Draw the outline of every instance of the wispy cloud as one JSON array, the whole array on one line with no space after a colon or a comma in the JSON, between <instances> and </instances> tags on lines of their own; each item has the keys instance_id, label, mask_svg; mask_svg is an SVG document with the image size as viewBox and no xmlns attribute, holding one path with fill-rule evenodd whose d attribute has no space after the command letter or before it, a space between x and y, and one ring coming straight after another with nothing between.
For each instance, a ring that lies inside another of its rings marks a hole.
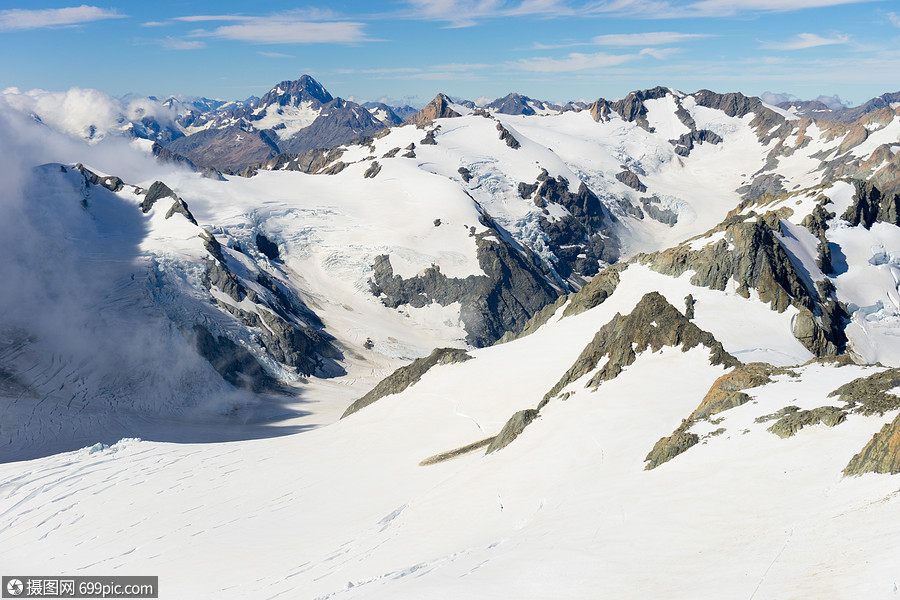
<instances>
[{"instance_id":1,"label":"wispy cloud","mask_svg":"<svg viewBox=\"0 0 900 600\"><path fill-rule=\"evenodd\" d=\"M709 34L701 34L670 32L648 32L644 33L622 34L612 34L597 36L591 39L592 45L607 46L625 47L634 46L653 46L679 43L704 38L713 37Z\"/></svg>"},{"instance_id":2,"label":"wispy cloud","mask_svg":"<svg viewBox=\"0 0 900 600\"><path fill-rule=\"evenodd\" d=\"M587 42L569 42L554 44L534 43L532 48L539 50L548 50L582 46L633 47L641 46L642 47L664 45L691 41L704 38L716 37L712 34L702 34L671 32L646 32L642 33L620 34L611 34L596 36Z\"/></svg>"},{"instance_id":3,"label":"wispy cloud","mask_svg":"<svg viewBox=\"0 0 900 600\"><path fill-rule=\"evenodd\" d=\"M175 21L188 22L208 22L227 21L225 22L234 21L246 21L252 18L239 15L193 15L191 16L185 16L172 18Z\"/></svg>"},{"instance_id":4,"label":"wispy cloud","mask_svg":"<svg viewBox=\"0 0 900 600\"><path fill-rule=\"evenodd\" d=\"M808 33L800 33L793 38L785 41L775 42L773 41L761 43L763 48L776 50L799 50L831 45L836 45L849 44L850 40L849 36L841 34L837 34L832 37L823 37L816 34Z\"/></svg>"},{"instance_id":5,"label":"wispy cloud","mask_svg":"<svg viewBox=\"0 0 900 600\"><path fill-rule=\"evenodd\" d=\"M159 27L166 26L170 25L170 22L160 21L150 21L143 23L141 23L141 27Z\"/></svg>"},{"instance_id":6,"label":"wispy cloud","mask_svg":"<svg viewBox=\"0 0 900 600\"><path fill-rule=\"evenodd\" d=\"M275 52L258 51L257 54L265 57L272 58L295 58L294 56L286 54Z\"/></svg>"},{"instance_id":7,"label":"wispy cloud","mask_svg":"<svg viewBox=\"0 0 900 600\"><path fill-rule=\"evenodd\" d=\"M406 18L447 22L453 27L466 27L474 25L481 19L498 18L521 16L540 16L555 17L573 14L573 9L563 0L523 0L519 2L507 2L503 0L408 0L406 3L409 8L400 15Z\"/></svg>"},{"instance_id":8,"label":"wispy cloud","mask_svg":"<svg viewBox=\"0 0 900 600\"><path fill-rule=\"evenodd\" d=\"M105 9L93 6L83 5L76 7L70 7L55 9L41 9L37 10L13 9L0 11L0 31L13 31L76 25L101 20L115 18L121 18L125 16L117 13L115 9Z\"/></svg>"},{"instance_id":9,"label":"wispy cloud","mask_svg":"<svg viewBox=\"0 0 900 600\"><path fill-rule=\"evenodd\" d=\"M900 27L900 14L892 12L888 12L887 15L889 19L892 23L895 26Z\"/></svg>"},{"instance_id":10,"label":"wispy cloud","mask_svg":"<svg viewBox=\"0 0 900 600\"><path fill-rule=\"evenodd\" d=\"M401 11L399 16L405 18L448 22L450 27L465 27L472 26L485 19L532 16L544 18L613 16L658 19L712 17L726 17L745 14L789 12L808 9L875 1L879 0L624 0L593 0L585 2L576 2L564 0L521 0L517 2L501 0L406 0L406 10ZM554 47L563 47L576 44L562 44Z\"/></svg>"},{"instance_id":11,"label":"wispy cloud","mask_svg":"<svg viewBox=\"0 0 900 600\"><path fill-rule=\"evenodd\" d=\"M165 49L172 50L193 50L202 49L207 46L204 42L197 40L186 40L169 36L159 41Z\"/></svg>"},{"instance_id":12,"label":"wispy cloud","mask_svg":"<svg viewBox=\"0 0 900 600\"><path fill-rule=\"evenodd\" d=\"M511 61L508 66L520 70L538 72L568 72L581 71L621 65L639 58L640 54L615 55L604 53L594 53L590 54L580 53L572 53L561 59L545 57L540 57Z\"/></svg>"},{"instance_id":13,"label":"wispy cloud","mask_svg":"<svg viewBox=\"0 0 900 600\"><path fill-rule=\"evenodd\" d=\"M334 20L326 21L313 19L323 16L334 16L328 11L290 11L289 12L265 17L251 17L239 15L199 15L179 17L174 20L193 23L210 22L232 22L236 24L218 26L211 30L200 29L191 33L191 37L208 37L262 44L304 44L327 43L353 43L375 41L367 36L364 30L365 24L361 22Z\"/></svg>"},{"instance_id":14,"label":"wispy cloud","mask_svg":"<svg viewBox=\"0 0 900 600\"><path fill-rule=\"evenodd\" d=\"M707 16L711 17L732 16L744 13L770 12L774 13L789 12L800 10L869 2L874 0L703 0L689 4L685 7L689 14L684 16Z\"/></svg>"}]
</instances>

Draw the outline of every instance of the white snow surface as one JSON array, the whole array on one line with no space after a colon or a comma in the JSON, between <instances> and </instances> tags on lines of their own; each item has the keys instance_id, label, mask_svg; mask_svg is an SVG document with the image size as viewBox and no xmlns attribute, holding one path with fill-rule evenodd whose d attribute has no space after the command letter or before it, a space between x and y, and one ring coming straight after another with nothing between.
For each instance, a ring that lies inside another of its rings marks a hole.
<instances>
[{"instance_id":1,"label":"white snow surface","mask_svg":"<svg viewBox=\"0 0 900 600\"><path fill-rule=\"evenodd\" d=\"M725 431L653 471L643 471L643 458L658 438L669 434L693 409L724 368L710 365L706 349L648 351L618 377L593 391L576 386L567 401L554 400L511 446L487 457L478 452L426 468L417 465L423 458L495 434L513 411L533 406L567 368L614 307L600 308L557 322L522 340L473 352L474 360L433 369L417 384L333 425L287 437L223 444L170 444L129 440L23 463L0 465L0 512L8 522L0 532L0 559L10 573L43 570L71 574L158 573L164 597L223 598L287 596L309 598L580 598L602 594L620 598L673 597L764 597L807 596L892 598L896 582L900 527L892 517L900 503L894 478L881 476L841 479L842 466L892 416L852 417L836 428L811 427L784 441L753 420L802 399L805 406L828 404L827 393L848 380L874 372L872 368L812 365L751 393L755 401L723 414Z\"/></svg>"}]
</instances>

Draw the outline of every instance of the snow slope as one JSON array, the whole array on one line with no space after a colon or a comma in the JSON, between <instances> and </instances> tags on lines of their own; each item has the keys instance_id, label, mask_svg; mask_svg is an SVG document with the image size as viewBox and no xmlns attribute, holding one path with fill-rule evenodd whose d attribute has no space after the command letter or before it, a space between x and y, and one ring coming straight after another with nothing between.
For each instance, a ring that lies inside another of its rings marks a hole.
<instances>
[{"instance_id":1,"label":"snow slope","mask_svg":"<svg viewBox=\"0 0 900 600\"><path fill-rule=\"evenodd\" d=\"M680 597L894 597L899 532L890 517L897 508L896 482L890 477L840 478L847 461L889 417L852 417L834 428L811 427L784 441L753 420L801 399L804 406L819 406L836 386L872 371L871 367L811 365L752 393L755 401L723 414L725 431L654 471L643 471L643 455L689 413L724 368L709 365L707 350L669 348L643 355L618 378L552 403L511 446L485 457L480 452L424 468L416 463L428 456L494 434L512 411L534 405L611 313L631 303L613 298L594 310L557 322L520 341L471 352L475 360L433 369L416 385L331 426L283 438L214 445L166 444L125 440L109 448L87 449L30 462L0 466L0 510L10 521L0 533L2 562L10 573L27 571L37 564L56 573L158 573L164 597L418 598L583 597L598 594L632 599L661 595Z\"/></svg>"}]
</instances>

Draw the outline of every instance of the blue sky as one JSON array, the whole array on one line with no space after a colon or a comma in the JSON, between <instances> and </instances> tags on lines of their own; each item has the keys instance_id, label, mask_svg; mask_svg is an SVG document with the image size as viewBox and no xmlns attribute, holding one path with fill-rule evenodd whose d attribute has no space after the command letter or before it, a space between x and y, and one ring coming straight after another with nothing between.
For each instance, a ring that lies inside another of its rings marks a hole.
<instances>
[{"instance_id":1,"label":"blue sky","mask_svg":"<svg viewBox=\"0 0 900 600\"><path fill-rule=\"evenodd\" d=\"M550 101L622 97L630 90L665 85L690 93L702 88L758 95L768 91L809 99L834 94L855 105L884 92L900 90L900 2L893 0L595 0L587 2L560 0L421 0L306 4L273 0L261 3L243 1L190 2L163 0L92 5L61 2L4 2L0 4L0 88L63 90L73 86L96 88L115 96L128 93L162 96L178 93L236 100L264 93L277 82L310 73L335 95L360 101L381 99L422 105L440 92L471 99L502 96L511 91Z\"/></svg>"}]
</instances>

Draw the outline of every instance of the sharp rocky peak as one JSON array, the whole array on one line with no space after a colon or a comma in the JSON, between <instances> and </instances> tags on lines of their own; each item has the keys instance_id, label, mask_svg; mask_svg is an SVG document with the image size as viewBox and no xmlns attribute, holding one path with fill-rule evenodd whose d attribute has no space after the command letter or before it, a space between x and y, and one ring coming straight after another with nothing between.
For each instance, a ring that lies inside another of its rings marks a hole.
<instances>
[{"instance_id":1,"label":"sharp rocky peak","mask_svg":"<svg viewBox=\"0 0 900 600\"><path fill-rule=\"evenodd\" d=\"M281 105L298 105L302 102L314 102L326 104L335 99L321 84L309 75L303 75L298 80L281 82L256 102L256 107L276 104Z\"/></svg>"}]
</instances>

